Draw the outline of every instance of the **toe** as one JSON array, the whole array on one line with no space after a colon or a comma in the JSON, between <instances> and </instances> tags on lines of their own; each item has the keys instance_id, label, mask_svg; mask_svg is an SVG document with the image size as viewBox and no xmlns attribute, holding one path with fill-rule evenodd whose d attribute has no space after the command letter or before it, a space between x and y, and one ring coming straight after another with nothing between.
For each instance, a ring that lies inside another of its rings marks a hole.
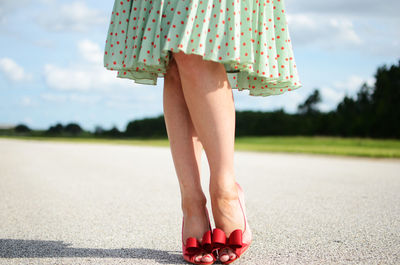
<instances>
[{"instance_id":1,"label":"toe","mask_svg":"<svg viewBox=\"0 0 400 265\"><path fill-rule=\"evenodd\" d=\"M225 262L229 260L229 255L225 254L224 254L220 256L220 260L221 262Z\"/></svg>"},{"instance_id":2,"label":"toe","mask_svg":"<svg viewBox=\"0 0 400 265\"><path fill-rule=\"evenodd\" d=\"M202 258L202 255L199 255L195 257L195 261L198 262L200 262Z\"/></svg>"},{"instance_id":3,"label":"toe","mask_svg":"<svg viewBox=\"0 0 400 265\"><path fill-rule=\"evenodd\" d=\"M226 250L224 250L219 254L219 258L221 262L225 262L229 260L229 255Z\"/></svg>"},{"instance_id":4,"label":"toe","mask_svg":"<svg viewBox=\"0 0 400 265\"><path fill-rule=\"evenodd\" d=\"M236 254L232 251L229 251L229 259L231 260L235 258L236 258Z\"/></svg>"},{"instance_id":5,"label":"toe","mask_svg":"<svg viewBox=\"0 0 400 265\"><path fill-rule=\"evenodd\" d=\"M206 256L205 254L201 260L203 262L212 262L213 261L213 257L209 254L206 254Z\"/></svg>"}]
</instances>

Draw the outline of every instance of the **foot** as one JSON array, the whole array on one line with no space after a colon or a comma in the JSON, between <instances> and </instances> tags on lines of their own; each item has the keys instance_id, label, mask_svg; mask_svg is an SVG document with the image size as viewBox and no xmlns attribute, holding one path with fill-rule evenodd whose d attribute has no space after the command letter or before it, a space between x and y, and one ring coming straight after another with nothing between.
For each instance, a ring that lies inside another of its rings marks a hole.
<instances>
[{"instance_id":1,"label":"foot","mask_svg":"<svg viewBox=\"0 0 400 265\"><path fill-rule=\"evenodd\" d=\"M242 207L239 202L239 191L236 185L233 185L234 188L226 189L220 189L217 191L213 191L211 195L211 200L214 219L216 227L224 231L228 238L232 232L237 229L240 229L244 232L242 240L247 243L251 240L251 233L248 223L245 229L245 225L244 214L242 208L245 210L244 203L242 200ZM233 250L229 248L224 248L219 254L219 258L221 262L226 262L236 258L236 254Z\"/></svg>"},{"instance_id":2,"label":"foot","mask_svg":"<svg viewBox=\"0 0 400 265\"><path fill-rule=\"evenodd\" d=\"M209 224L209 220L207 215L206 202L202 201L203 202L196 202L186 203L184 208L182 206L184 219L183 232L183 241L185 245L187 238L192 237L197 238L201 243L204 233L210 230ZM195 262L213 262L213 257L209 254L206 253L195 256Z\"/></svg>"}]
</instances>

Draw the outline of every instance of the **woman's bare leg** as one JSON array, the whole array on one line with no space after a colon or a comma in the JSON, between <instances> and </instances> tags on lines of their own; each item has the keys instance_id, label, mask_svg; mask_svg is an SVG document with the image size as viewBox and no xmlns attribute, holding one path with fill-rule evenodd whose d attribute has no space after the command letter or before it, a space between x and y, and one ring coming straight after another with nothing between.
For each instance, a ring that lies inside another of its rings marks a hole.
<instances>
[{"instance_id":1,"label":"woman's bare leg","mask_svg":"<svg viewBox=\"0 0 400 265\"><path fill-rule=\"evenodd\" d=\"M172 60L169 64L168 70L164 78L163 102L164 116L174 164L180 187L182 208L184 217L183 241L185 244L188 237L194 237L201 239L204 233L209 230L208 219L205 212L206 206L206 198L202 190L200 180L200 165L202 150L202 145L197 136L195 131L183 96L181 83L175 60ZM196 259L199 261L209 262L213 260L210 255L199 255Z\"/></svg>"},{"instance_id":2,"label":"woman's bare leg","mask_svg":"<svg viewBox=\"0 0 400 265\"><path fill-rule=\"evenodd\" d=\"M235 110L233 94L223 64L211 61L204 61L201 56L180 52L173 54L177 63L183 90L184 97L194 126L201 140L208 159L210 170L210 192L212 208L216 227L222 229L229 236L232 231L239 228L244 229L243 213L238 202L238 197L237 188L235 183L234 162L235 118ZM235 254L230 250L223 253L220 257L220 261L225 261L230 258L234 258Z\"/></svg>"}]
</instances>

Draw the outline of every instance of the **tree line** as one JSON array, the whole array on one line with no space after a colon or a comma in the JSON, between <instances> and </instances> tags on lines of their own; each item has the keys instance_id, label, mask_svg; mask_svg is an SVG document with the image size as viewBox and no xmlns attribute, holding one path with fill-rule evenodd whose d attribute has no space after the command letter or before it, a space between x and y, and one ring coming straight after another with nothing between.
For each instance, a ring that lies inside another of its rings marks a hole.
<instances>
[{"instance_id":1,"label":"tree line","mask_svg":"<svg viewBox=\"0 0 400 265\"><path fill-rule=\"evenodd\" d=\"M297 113L293 114L285 113L283 109L268 112L254 111L236 111L236 136L264 136L279 135L330 136L353 137L386 138L400 138L400 59L398 64L389 66L379 66L375 74L375 84L370 86L365 83L360 87L354 99L346 95L333 111L321 112L317 107L322 100L318 89L314 89L313 93L302 103L298 106ZM65 125L59 123L38 134L45 136L74 136L130 138L134 137L143 138L167 138L164 115L156 117L130 121L127 125L125 130L121 131L116 127L106 130L99 126L92 132L84 131L76 122ZM13 133L20 134L31 134L34 132L29 127L23 124L19 124L13 129Z\"/></svg>"}]
</instances>

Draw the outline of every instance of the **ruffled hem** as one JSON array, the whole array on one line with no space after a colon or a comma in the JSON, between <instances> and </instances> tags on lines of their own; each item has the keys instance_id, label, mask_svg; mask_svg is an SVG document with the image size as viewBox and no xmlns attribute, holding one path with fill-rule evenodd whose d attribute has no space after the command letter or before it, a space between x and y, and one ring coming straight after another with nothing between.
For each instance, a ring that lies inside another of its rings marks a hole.
<instances>
[{"instance_id":1,"label":"ruffled hem","mask_svg":"<svg viewBox=\"0 0 400 265\"><path fill-rule=\"evenodd\" d=\"M249 96L265 96L282 94L288 91L292 91L302 86L299 79L289 35L284 8L283 0L279 1L274 4L269 1L261 5L258 1L238 1L234 0L218 1L192 1L184 0L167 2L161 1L159 5L146 1L125 0L126 7L121 8L123 0L115 2L105 48L104 65L108 70L118 71L117 77L131 79L140 84L157 85L157 77L163 77L171 58L171 53L181 51L187 54L194 54L202 56L204 60L208 60L222 63L226 70L231 87L240 91L249 89Z\"/></svg>"}]
</instances>

